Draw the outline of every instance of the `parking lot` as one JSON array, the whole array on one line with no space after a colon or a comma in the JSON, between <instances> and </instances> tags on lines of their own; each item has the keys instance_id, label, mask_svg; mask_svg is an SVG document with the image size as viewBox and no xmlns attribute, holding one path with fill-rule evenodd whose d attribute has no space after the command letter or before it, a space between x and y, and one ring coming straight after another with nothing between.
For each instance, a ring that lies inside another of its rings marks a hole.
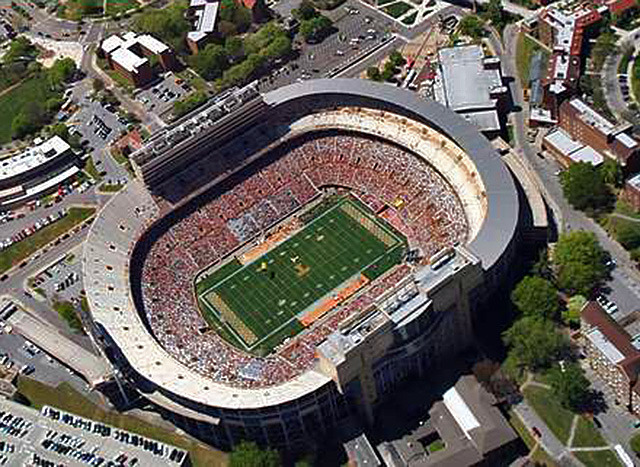
<instances>
[{"instance_id":1,"label":"parking lot","mask_svg":"<svg viewBox=\"0 0 640 467\"><path fill-rule=\"evenodd\" d=\"M142 90L137 93L136 98L144 107L147 111L156 113L161 116L172 109L174 102L183 98L191 91L191 87L181 79L171 73L167 73L166 75L153 85Z\"/></svg>"},{"instance_id":2,"label":"parking lot","mask_svg":"<svg viewBox=\"0 0 640 467\"><path fill-rule=\"evenodd\" d=\"M76 387L81 388L86 387L86 383L54 358L21 336L16 334L7 334L3 332L0 335L0 364L10 368L14 368L23 373L27 374L31 377L50 385L56 386L64 381L73 382Z\"/></svg>"},{"instance_id":3,"label":"parking lot","mask_svg":"<svg viewBox=\"0 0 640 467\"><path fill-rule=\"evenodd\" d=\"M390 36L392 22L376 14L364 9L354 2L338 8L330 13L337 31L325 38L322 42L315 44L308 44L298 38L295 43L300 49L300 54L297 59L274 69L271 73L260 80L262 90L273 89L292 82L324 77L329 73L351 62L358 56L377 46Z\"/></svg>"},{"instance_id":4,"label":"parking lot","mask_svg":"<svg viewBox=\"0 0 640 467\"><path fill-rule=\"evenodd\" d=\"M77 300L83 287L81 278L82 268L81 262L77 254L80 252L70 252L66 257L55 263L34 277L30 282L30 287L35 294L50 300L55 299L60 300L73 301Z\"/></svg>"},{"instance_id":5,"label":"parking lot","mask_svg":"<svg viewBox=\"0 0 640 467\"><path fill-rule=\"evenodd\" d=\"M83 84L72 94L77 97L77 102L80 109L70 120L66 122L71 129L70 132L77 133L85 145L86 152L91 154L97 169L102 172L106 172L108 176L115 178L127 178L128 174L125 169L108 155L105 150L127 127L128 123L125 118L117 113L117 108L110 105L103 105L97 101L90 100L90 92L81 93Z\"/></svg>"}]
</instances>

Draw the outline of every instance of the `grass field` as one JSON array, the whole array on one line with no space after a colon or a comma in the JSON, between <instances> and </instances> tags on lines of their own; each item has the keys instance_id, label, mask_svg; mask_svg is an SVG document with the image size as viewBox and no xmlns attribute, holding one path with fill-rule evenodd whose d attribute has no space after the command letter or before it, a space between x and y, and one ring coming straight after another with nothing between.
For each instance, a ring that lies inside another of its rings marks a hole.
<instances>
[{"instance_id":1,"label":"grass field","mask_svg":"<svg viewBox=\"0 0 640 467\"><path fill-rule=\"evenodd\" d=\"M572 422L574 414L561 406L553 396L553 393L549 390L541 387L529 386L523 390L526 399L536 412L543 420L556 437L563 443L566 443L569 437Z\"/></svg>"},{"instance_id":2,"label":"grass field","mask_svg":"<svg viewBox=\"0 0 640 467\"><path fill-rule=\"evenodd\" d=\"M286 337L294 335L302 330L301 316L317 307L323 299L329 298L344 284L360 278L365 281L374 279L401 261L404 249L404 239L353 200L343 200L309 223L305 228L254 261L243 266L237 261L232 261L199 283L196 288L204 314L221 335L247 350L254 350L260 353L268 352Z\"/></svg>"},{"instance_id":3,"label":"grass field","mask_svg":"<svg viewBox=\"0 0 640 467\"><path fill-rule=\"evenodd\" d=\"M623 467L617 456L612 450L602 450L600 451L590 451L574 452L574 455L587 467Z\"/></svg>"},{"instance_id":4,"label":"grass field","mask_svg":"<svg viewBox=\"0 0 640 467\"><path fill-rule=\"evenodd\" d=\"M85 220L95 213L95 208L71 207L63 218L43 228L24 240L13 244L0 253L0 273L3 273L29 256L37 251L48 243L54 240Z\"/></svg>"},{"instance_id":5,"label":"grass field","mask_svg":"<svg viewBox=\"0 0 640 467\"><path fill-rule=\"evenodd\" d=\"M398 18L413 8L410 5L404 2L397 2L382 8L382 12L383 11L388 14L394 18Z\"/></svg>"},{"instance_id":6,"label":"grass field","mask_svg":"<svg viewBox=\"0 0 640 467\"><path fill-rule=\"evenodd\" d=\"M580 417L578 422L573 440L572 447L595 447L606 446L606 442L591 420L585 417Z\"/></svg>"},{"instance_id":7,"label":"grass field","mask_svg":"<svg viewBox=\"0 0 640 467\"><path fill-rule=\"evenodd\" d=\"M45 102L50 98L60 94L52 90L44 73L39 76L28 79L23 82L0 97L0 115L3 115L0 119L0 145L11 141L12 133L12 123L14 119L25 107L31 101Z\"/></svg>"},{"instance_id":8,"label":"grass field","mask_svg":"<svg viewBox=\"0 0 640 467\"><path fill-rule=\"evenodd\" d=\"M549 53L545 50L535 41L523 33L518 36L516 55L516 65L521 84L525 88L529 88L529 77L531 61L532 56L538 51L542 51L545 63L548 59Z\"/></svg>"},{"instance_id":9,"label":"grass field","mask_svg":"<svg viewBox=\"0 0 640 467\"><path fill-rule=\"evenodd\" d=\"M32 407L39 410L43 405L53 406L80 416L101 422L180 447L189 451L193 467L222 467L227 465L227 456L222 452L210 448L192 438L175 431L166 429L131 415L103 409L86 398L67 383L63 383L57 387L52 387L32 379L20 376L17 385L19 393L27 399Z\"/></svg>"}]
</instances>

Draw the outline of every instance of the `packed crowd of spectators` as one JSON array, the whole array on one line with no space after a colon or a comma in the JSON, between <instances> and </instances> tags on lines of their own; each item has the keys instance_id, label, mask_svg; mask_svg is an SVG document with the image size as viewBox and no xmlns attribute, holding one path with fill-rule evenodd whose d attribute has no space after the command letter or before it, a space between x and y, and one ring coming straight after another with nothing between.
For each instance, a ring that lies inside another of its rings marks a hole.
<instances>
[{"instance_id":1,"label":"packed crowd of spectators","mask_svg":"<svg viewBox=\"0 0 640 467\"><path fill-rule=\"evenodd\" d=\"M374 304L376 299L410 273L410 266L402 265L390 271L295 337L282 342L268 357L253 356L227 343L209 326L200 313L194 297L193 281L199 271L227 257L241 246L320 195L323 187L336 186L349 189L376 212L382 214L406 235L413 247L419 247L426 258L445 247L466 241L467 225L463 209L453 190L434 169L402 148L363 135L349 134L306 135L286 143L287 147L271 163L252 170L227 191L178 219L155 240L145 260L142 272L142 296L144 309L152 331L161 344L179 361L216 381L247 388L255 388L279 384L310 368L314 363L316 347L348 317Z\"/></svg>"}]
</instances>

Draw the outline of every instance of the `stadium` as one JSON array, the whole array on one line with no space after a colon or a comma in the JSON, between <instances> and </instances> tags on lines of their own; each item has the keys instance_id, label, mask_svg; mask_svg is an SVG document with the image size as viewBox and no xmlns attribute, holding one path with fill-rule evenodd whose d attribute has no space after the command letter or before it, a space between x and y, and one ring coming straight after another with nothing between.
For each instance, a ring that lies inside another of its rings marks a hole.
<instances>
[{"instance_id":1,"label":"stadium","mask_svg":"<svg viewBox=\"0 0 640 467\"><path fill-rule=\"evenodd\" d=\"M371 425L377 404L392 396L396 385L463 351L471 342L476 311L506 276L531 210L524 192L491 144L467 121L435 102L422 100L405 90L360 80L337 79L300 82L261 95L253 85L221 95L195 114L168 127L131 157L138 178L108 202L92 226L84 248L85 285L97 341L120 375L162 415L202 439L225 449L245 438L273 447L296 449L309 445L349 416Z\"/></svg>"}]
</instances>

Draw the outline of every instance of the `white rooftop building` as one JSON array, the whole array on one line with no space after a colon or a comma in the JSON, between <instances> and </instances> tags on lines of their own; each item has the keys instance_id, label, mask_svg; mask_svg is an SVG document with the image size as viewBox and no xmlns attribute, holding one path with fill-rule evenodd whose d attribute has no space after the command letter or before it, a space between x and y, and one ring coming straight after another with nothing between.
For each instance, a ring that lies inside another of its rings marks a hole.
<instances>
[{"instance_id":1,"label":"white rooftop building","mask_svg":"<svg viewBox=\"0 0 640 467\"><path fill-rule=\"evenodd\" d=\"M483 132L497 132L501 128L498 108L500 99L507 94L507 89L503 83L500 68L500 60L496 57L485 57L482 48L476 45L465 46L441 49L438 53L439 59L439 68L434 89L435 99L476 125Z\"/></svg>"}]
</instances>

